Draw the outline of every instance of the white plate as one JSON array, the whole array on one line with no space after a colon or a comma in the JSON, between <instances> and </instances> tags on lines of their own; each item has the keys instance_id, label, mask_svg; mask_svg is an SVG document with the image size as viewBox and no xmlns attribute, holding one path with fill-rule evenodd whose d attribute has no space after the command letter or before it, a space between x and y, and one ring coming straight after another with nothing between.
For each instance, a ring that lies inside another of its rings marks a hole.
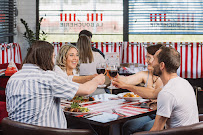
<instances>
[{"instance_id":1,"label":"white plate","mask_svg":"<svg viewBox=\"0 0 203 135\"><path fill-rule=\"evenodd\" d=\"M138 101L143 98L141 97L123 97L126 93L130 93L135 94L132 92L126 92L118 94L118 97L125 99L127 101L134 101L132 102Z\"/></svg>"}]
</instances>

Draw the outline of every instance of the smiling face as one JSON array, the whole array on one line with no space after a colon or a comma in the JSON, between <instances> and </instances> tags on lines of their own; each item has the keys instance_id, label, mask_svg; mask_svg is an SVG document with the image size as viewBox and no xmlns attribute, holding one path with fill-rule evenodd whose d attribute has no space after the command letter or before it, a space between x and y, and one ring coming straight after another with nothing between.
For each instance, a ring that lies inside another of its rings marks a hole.
<instances>
[{"instance_id":1,"label":"smiling face","mask_svg":"<svg viewBox=\"0 0 203 135\"><path fill-rule=\"evenodd\" d=\"M67 57L66 62L66 68L70 70L71 70L75 69L78 63L79 59L78 51L74 48L72 48L67 52L66 57Z\"/></svg>"},{"instance_id":2,"label":"smiling face","mask_svg":"<svg viewBox=\"0 0 203 135\"><path fill-rule=\"evenodd\" d=\"M147 66L148 70L153 70L152 63L154 59L152 54L151 56L151 54L147 53L145 61L146 63L147 61L148 67Z\"/></svg>"}]
</instances>

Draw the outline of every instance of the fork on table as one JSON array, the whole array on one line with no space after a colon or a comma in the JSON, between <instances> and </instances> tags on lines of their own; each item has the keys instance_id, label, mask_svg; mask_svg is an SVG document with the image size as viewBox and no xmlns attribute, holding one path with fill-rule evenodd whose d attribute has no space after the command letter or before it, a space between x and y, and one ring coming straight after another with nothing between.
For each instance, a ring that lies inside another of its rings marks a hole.
<instances>
[{"instance_id":1,"label":"fork on table","mask_svg":"<svg viewBox=\"0 0 203 135\"><path fill-rule=\"evenodd\" d=\"M126 115L122 113L118 112L114 109L112 109L113 112L121 116L124 116L125 118Z\"/></svg>"}]
</instances>

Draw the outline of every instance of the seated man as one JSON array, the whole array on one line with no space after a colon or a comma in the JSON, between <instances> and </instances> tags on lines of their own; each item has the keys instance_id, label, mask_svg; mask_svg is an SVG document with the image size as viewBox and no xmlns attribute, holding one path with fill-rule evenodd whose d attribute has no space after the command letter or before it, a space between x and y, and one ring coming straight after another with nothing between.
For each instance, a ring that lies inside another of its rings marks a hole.
<instances>
[{"instance_id":1,"label":"seated man","mask_svg":"<svg viewBox=\"0 0 203 135\"><path fill-rule=\"evenodd\" d=\"M160 76L164 86L162 90L159 92L157 100L157 111L155 121L153 126L150 131L156 131L163 130L166 123L166 128L171 128L188 125L194 124L199 122L198 115L198 110L195 96L194 91L192 87L188 81L182 78L177 75L177 69L179 68L180 64L180 53L173 48L167 47L162 47L155 53L154 57L154 61L153 59L152 65L154 69L153 74L159 76Z\"/></svg>"}]
</instances>

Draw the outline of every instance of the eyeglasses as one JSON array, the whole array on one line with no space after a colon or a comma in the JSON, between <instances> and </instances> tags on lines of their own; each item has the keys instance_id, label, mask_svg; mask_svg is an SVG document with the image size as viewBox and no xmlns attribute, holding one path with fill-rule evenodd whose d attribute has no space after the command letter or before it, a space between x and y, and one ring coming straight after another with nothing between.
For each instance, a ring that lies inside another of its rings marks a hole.
<instances>
[{"instance_id":1,"label":"eyeglasses","mask_svg":"<svg viewBox=\"0 0 203 135\"><path fill-rule=\"evenodd\" d=\"M145 59L147 59L147 61L150 61L151 57L147 56L145 56Z\"/></svg>"}]
</instances>

